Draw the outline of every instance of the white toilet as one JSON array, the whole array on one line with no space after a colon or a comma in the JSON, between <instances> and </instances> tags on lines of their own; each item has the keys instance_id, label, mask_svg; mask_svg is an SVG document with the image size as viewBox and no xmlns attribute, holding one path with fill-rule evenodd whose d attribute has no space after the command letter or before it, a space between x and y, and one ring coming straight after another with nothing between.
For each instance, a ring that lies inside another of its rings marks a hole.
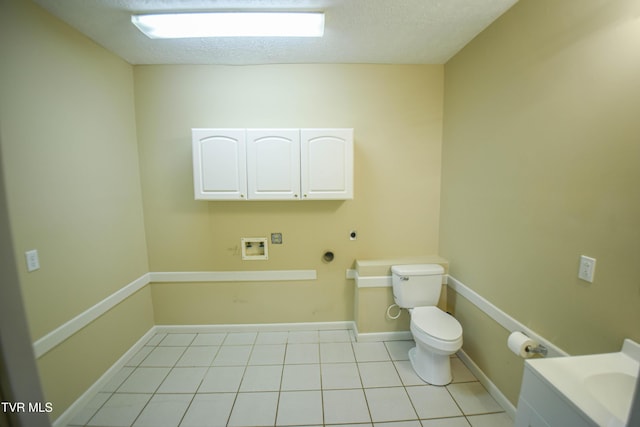
<instances>
[{"instance_id":1,"label":"white toilet","mask_svg":"<svg viewBox=\"0 0 640 427\"><path fill-rule=\"evenodd\" d=\"M392 279L394 300L399 307L409 309L411 317L410 329L417 346L409 350L409 358L416 373L426 382L433 385L445 385L450 383L452 379L449 356L459 350L462 346L462 327L454 317L442 311L437 306L442 288L443 266L435 264L392 265Z\"/></svg>"}]
</instances>

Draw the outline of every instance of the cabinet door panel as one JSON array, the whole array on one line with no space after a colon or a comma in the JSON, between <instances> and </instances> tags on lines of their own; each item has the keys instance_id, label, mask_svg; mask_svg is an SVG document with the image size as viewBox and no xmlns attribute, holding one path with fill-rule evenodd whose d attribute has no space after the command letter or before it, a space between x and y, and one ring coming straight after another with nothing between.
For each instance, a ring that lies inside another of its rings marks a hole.
<instances>
[{"instance_id":1,"label":"cabinet door panel","mask_svg":"<svg viewBox=\"0 0 640 427\"><path fill-rule=\"evenodd\" d=\"M245 131L241 129L192 129L194 179L195 199L215 200L240 200L245 199L247 190L246 173L246 158Z\"/></svg>"},{"instance_id":2,"label":"cabinet door panel","mask_svg":"<svg viewBox=\"0 0 640 427\"><path fill-rule=\"evenodd\" d=\"M249 199L260 200L292 200L299 199L300 191L300 142L298 129L248 129L247 134L247 169Z\"/></svg>"},{"instance_id":3,"label":"cabinet door panel","mask_svg":"<svg viewBox=\"0 0 640 427\"><path fill-rule=\"evenodd\" d=\"M307 199L353 199L353 129L301 129L301 168L302 172L301 179L303 197Z\"/></svg>"}]
</instances>

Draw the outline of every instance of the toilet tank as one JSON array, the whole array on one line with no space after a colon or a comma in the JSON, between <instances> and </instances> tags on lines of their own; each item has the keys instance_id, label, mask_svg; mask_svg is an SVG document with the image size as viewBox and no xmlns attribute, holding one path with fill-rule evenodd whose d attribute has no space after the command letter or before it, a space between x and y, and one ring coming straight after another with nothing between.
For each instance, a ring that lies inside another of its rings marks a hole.
<instances>
[{"instance_id":1,"label":"toilet tank","mask_svg":"<svg viewBox=\"0 0 640 427\"><path fill-rule=\"evenodd\" d=\"M444 269L441 265L435 264L412 264L410 265L396 265L391 267L392 275L393 294L395 303L402 308L411 308L423 306L436 306L439 300L442 286L442 277L444 273Z\"/></svg>"}]
</instances>

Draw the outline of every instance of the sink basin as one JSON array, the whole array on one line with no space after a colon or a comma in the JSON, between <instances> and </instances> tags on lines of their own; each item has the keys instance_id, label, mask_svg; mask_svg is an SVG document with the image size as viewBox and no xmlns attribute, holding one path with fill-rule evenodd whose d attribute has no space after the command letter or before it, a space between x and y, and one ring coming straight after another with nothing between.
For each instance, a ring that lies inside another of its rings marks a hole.
<instances>
[{"instance_id":1,"label":"sink basin","mask_svg":"<svg viewBox=\"0 0 640 427\"><path fill-rule=\"evenodd\" d=\"M540 359L530 359L526 361L533 373L554 387L565 400L587 416L595 425L607 427L624 426L629 414L640 367L640 345L628 339L624 341L621 352L592 355L563 357Z\"/></svg>"},{"instance_id":2,"label":"sink basin","mask_svg":"<svg viewBox=\"0 0 640 427\"><path fill-rule=\"evenodd\" d=\"M606 408L613 414L619 414L623 416L628 415L630 407L630 400L633 395L636 379L631 375L616 372L592 375L586 378L585 383L588 392Z\"/></svg>"}]
</instances>

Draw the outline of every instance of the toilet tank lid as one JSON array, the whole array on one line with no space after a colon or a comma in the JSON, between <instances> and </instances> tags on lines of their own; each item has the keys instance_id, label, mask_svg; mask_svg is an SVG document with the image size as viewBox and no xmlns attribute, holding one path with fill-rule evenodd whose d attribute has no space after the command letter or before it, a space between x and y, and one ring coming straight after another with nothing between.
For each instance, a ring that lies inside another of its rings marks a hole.
<instances>
[{"instance_id":1,"label":"toilet tank lid","mask_svg":"<svg viewBox=\"0 0 640 427\"><path fill-rule=\"evenodd\" d=\"M392 274L411 276L412 275L416 276L433 275L440 275L444 274L444 269L441 265L437 264L409 264L407 265L395 265L391 267Z\"/></svg>"}]
</instances>

